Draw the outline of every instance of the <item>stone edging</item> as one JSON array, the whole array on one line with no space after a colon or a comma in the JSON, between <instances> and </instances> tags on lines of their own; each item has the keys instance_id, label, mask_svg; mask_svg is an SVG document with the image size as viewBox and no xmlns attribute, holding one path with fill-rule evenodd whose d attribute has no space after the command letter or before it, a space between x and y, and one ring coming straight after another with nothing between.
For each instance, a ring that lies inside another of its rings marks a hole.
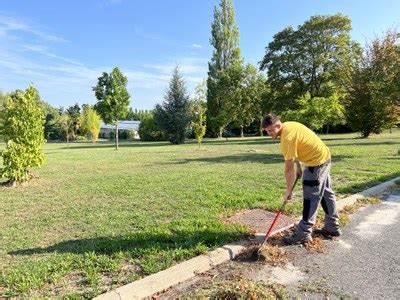
<instances>
[{"instance_id":1,"label":"stone edging","mask_svg":"<svg viewBox=\"0 0 400 300\"><path fill-rule=\"evenodd\" d=\"M342 210L345 206L348 206L354 204L357 200L358 199L378 195L382 193L389 188L396 185L396 181L400 181L400 176L389 181L387 181L375 186L368 189L352 195L345 198L341 199L337 202L338 204L338 210Z\"/></svg>"},{"instance_id":2,"label":"stone edging","mask_svg":"<svg viewBox=\"0 0 400 300\"><path fill-rule=\"evenodd\" d=\"M100 300L141 299L152 296L154 294L162 291L191 278L235 257L241 252L246 249L244 240L238 243L225 245L207 253L193 258L175 265L167 269L120 287L116 289L98 296L94 300ZM346 206L351 205L356 202L359 198L367 197L380 194L391 186L394 186L396 181L400 180L400 176L389 181L380 184L358 193L342 199L338 200L338 209L341 210ZM290 225L272 232L273 235L290 228L294 225ZM256 239L258 240L264 237L266 233L256 233Z\"/></svg>"}]
</instances>

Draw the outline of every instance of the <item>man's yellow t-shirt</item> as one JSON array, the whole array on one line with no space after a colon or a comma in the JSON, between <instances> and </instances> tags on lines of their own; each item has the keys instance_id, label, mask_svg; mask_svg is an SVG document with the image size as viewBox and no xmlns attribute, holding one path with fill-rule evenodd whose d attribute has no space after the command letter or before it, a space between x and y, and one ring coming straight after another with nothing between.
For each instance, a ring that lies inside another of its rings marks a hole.
<instances>
[{"instance_id":1,"label":"man's yellow t-shirt","mask_svg":"<svg viewBox=\"0 0 400 300\"><path fill-rule=\"evenodd\" d=\"M302 162L306 166L317 166L324 163L330 159L330 152L328 148L314 132L302 124L297 122L284 122L283 125L280 137L281 141L281 149L284 156L285 160L296 160Z\"/></svg>"}]
</instances>

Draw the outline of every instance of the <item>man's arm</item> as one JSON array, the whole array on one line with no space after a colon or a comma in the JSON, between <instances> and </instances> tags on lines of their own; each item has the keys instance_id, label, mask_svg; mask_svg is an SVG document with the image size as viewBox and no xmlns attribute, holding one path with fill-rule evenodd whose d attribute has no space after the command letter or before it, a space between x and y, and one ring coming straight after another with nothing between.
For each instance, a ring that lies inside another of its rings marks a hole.
<instances>
[{"instance_id":1,"label":"man's arm","mask_svg":"<svg viewBox=\"0 0 400 300\"><path fill-rule=\"evenodd\" d=\"M295 169L296 178L301 178L302 176L302 169L301 164L300 162L296 160L295 163L296 171Z\"/></svg>"},{"instance_id":2,"label":"man's arm","mask_svg":"<svg viewBox=\"0 0 400 300\"><path fill-rule=\"evenodd\" d=\"M295 178L295 161L293 160L285 160L285 171L286 187L285 200L290 200L292 197L292 188Z\"/></svg>"}]
</instances>

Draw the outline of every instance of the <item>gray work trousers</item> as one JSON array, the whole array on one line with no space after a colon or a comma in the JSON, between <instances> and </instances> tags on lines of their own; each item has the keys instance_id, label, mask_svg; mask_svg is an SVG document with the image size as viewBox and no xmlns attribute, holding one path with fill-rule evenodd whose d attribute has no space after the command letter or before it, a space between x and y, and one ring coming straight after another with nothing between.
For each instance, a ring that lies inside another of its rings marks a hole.
<instances>
[{"instance_id":1,"label":"gray work trousers","mask_svg":"<svg viewBox=\"0 0 400 300\"><path fill-rule=\"evenodd\" d=\"M305 167L303 173L303 217L298 226L299 233L308 234L312 234L312 228L316 221L317 213L317 209L320 202L325 213L325 223L324 228L331 232L336 232L339 228L339 220L336 202L336 198L331 185L330 168L331 170L331 160L330 160L318 166L312 167Z\"/></svg>"}]
</instances>

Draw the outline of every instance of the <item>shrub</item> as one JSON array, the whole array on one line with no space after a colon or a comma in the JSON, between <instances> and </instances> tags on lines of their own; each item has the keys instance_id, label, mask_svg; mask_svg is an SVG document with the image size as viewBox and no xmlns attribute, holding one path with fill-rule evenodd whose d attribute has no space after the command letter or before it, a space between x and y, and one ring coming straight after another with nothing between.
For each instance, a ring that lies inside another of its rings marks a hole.
<instances>
[{"instance_id":1,"label":"shrub","mask_svg":"<svg viewBox=\"0 0 400 300\"><path fill-rule=\"evenodd\" d=\"M166 140L166 137L162 130L156 125L153 115L149 115L145 117L144 118L139 125L139 129L138 133L141 140L146 141L157 141Z\"/></svg>"},{"instance_id":2,"label":"shrub","mask_svg":"<svg viewBox=\"0 0 400 300\"><path fill-rule=\"evenodd\" d=\"M44 160L44 155L41 148L45 141L44 136L44 116L38 100L39 98L37 91L33 86L29 86L25 92L18 90L11 94L6 103L4 130L4 136L6 144L6 149L1 152L4 167L0 171L1 177L8 178L10 182L22 182L31 179L32 175L29 169L37 166L41 166Z\"/></svg>"}]
</instances>

